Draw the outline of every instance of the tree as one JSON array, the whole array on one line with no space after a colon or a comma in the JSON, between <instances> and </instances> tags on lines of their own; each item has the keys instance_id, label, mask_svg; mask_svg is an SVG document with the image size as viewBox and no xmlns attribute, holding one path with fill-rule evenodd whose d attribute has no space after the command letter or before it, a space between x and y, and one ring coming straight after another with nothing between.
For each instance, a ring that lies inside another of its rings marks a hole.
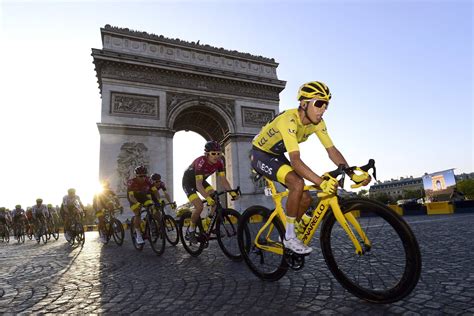
<instances>
[{"instance_id":1,"label":"tree","mask_svg":"<svg viewBox=\"0 0 474 316\"><path fill-rule=\"evenodd\" d=\"M385 204L389 204L393 203L393 200L391 196L385 193L381 193L374 196L373 199L374 199Z\"/></svg>"},{"instance_id":2,"label":"tree","mask_svg":"<svg viewBox=\"0 0 474 316\"><path fill-rule=\"evenodd\" d=\"M362 189L357 193L358 198L359 197L367 197L368 195L368 190Z\"/></svg>"},{"instance_id":3,"label":"tree","mask_svg":"<svg viewBox=\"0 0 474 316\"><path fill-rule=\"evenodd\" d=\"M403 199L418 199L424 197L423 190L419 189L421 190L404 190L403 193Z\"/></svg>"},{"instance_id":4,"label":"tree","mask_svg":"<svg viewBox=\"0 0 474 316\"><path fill-rule=\"evenodd\" d=\"M456 186L458 190L459 191L463 193L467 199L474 199L474 179L468 179L464 180L458 181Z\"/></svg>"}]
</instances>

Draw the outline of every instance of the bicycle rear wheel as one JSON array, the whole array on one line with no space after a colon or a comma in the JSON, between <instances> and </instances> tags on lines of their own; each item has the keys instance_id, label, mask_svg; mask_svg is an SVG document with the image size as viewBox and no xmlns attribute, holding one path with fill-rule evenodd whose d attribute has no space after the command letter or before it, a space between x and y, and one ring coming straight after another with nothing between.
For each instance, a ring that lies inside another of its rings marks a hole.
<instances>
[{"instance_id":1,"label":"bicycle rear wheel","mask_svg":"<svg viewBox=\"0 0 474 316\"><path fill-rule=\"evenodd\" d=\"M264 280L273 281L278 280L285 275L288 269L288 265L283 254L279 254L262 249L255 244L255 240L260 229L264 226L272 211L262 206L253 206L245 210L240 219L238 227L238 238L239 248L244 259L249 268L255 275ZM258 242L261 245L276 247L280 247L284 250L282 242L285 235L285 230L279 218L274 218L272 222L260 236Z\"/></svg>"},{"instance_id":2,"label":"bicycle rear wheel","mask_svg":"<svg viewBox=\"0 0 474 316\"><path fill-rule=\"evenodd\" d=\"M405 297L413 290L419 279L421 271L421 256L417 240L407 223L397 214L385 205L375 201L361 198L354 198L341 202L341 208L344 214L350 213L354 215L371 244L364 242L353 227L352 228L364 251L363 255L357 255L353 245L346 233L339 225L335 225L336 220L332 212L327 214L321 232L321 249L329 269L341 285L357 297L375 303L392 303Z\"/></svg>"},{"instance_id":3,"label":"bicycle rear wheel","mask_svg":"<svg viewBox=\"0 0 474 316\"><path fill-rule=\"evenodd\" d=\"M238 222L240 217L240 213L233 209L222 209L220 215L217 219L216 226L216 232L218 244L225 255L234 261L242 261L242 256L239 249L237 232L238 226Z\"/></svg>"},{"instance_id":4,"label":"bicycle rear wheel","mask_svg":"<svg viewBox=\"0 0 474 316\"><path fill-rule=\"evenodd\" d=\"M164 254L163 253L165 249L165 238L163 228L162 221L157 221L150 215L149 214L148 221L148 236L151 247L154 252L158 255Z\"/></svg>"},{"instance_id":5,"label":"bicycle rear wheel","mask_svg":"<svg viewBox=\"0 0 474 316\"><path fill-rule=\"evenodd\" d=\"M125 234L123 226L120 220L119 220L115 218L112 221L110 229L112 230L112 235L116 244L120 246L123 244L124 238L124 234Z\"/></svg>"},{"instance_id":6,"label":"bicycle rear wheel","mask_svg":"<svg viewBox=\"0 0 474 316\"><path fill-rule=\"evenodd\" d=\"M191 214L192 213L188 212L183 214L180 218L178 223L179 229L180 238L184 248L190 255L196 257L200 255L205 247L205 243L201 240L198 240L195 244L190 238L190 234L189 230L191 223ZM204 231L202 225L202 221L199 220L196 227L196 231L200 236Z\"/></svg>"},{"instance_id":7,"label":"bicycle rear wheel","mask_svg":"<svg viewBox=\"0 0 474 316\"><path fill-rule=\"evenodd\" d=\"M164 219L165 223L164 227L165 235L167 240L171 245L175 246L178 244L179 240L179 232L178 225L176 221L173 217L169 215L165 215Z\"/></svg>"}]
</instances>

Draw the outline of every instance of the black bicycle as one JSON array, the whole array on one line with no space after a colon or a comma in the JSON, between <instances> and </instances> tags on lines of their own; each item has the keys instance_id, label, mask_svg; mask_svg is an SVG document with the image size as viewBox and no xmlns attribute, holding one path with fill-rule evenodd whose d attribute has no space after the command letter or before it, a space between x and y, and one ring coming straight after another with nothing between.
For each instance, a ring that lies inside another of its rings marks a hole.
<instances>
[{"instance_id":1,"label":"black bicycle","mask_svg":"<svg viewBox=\"0 0 474 316\"><path fill-rule=\"evenodd\" d=\"M47 225L50 238L51 236L56 240L60 239L59 238L59 227L60 229L59 220L57 214L50 213L50 215L47 219Z\"/></svg>"},{"instance_id":2,"label":"black bicycle","mask_svg":"<svg viewBox=\"0 0 474 316\"><path fill-rule=\"evenodd\" d=\"M151 204L144 207L140 210L140 215L141 220L140 225L140 230L144 240L148 240L153 251L158 255L164 254L165 246L165 235L162 224L154 218L152 210L155 207ZM130 230L132 242L136 250L140 251L143 250L144 244L137 243L136 238L135 217L138 215L136 215L131 219Z\"/></svg>"},{"instance_id":3,"label":"black bicycle","mask_svg":"<svg viewBox=\"0 0 474 316\"><path fill-rule=\"evenodd\" d=\"M0 223L0 237L3 243L4 242L9 243L9 237L10 233L8 227L6 223Z\"/></svg>"},{"instance_id":4,"label":"black bicycle","mask_svg":"<svg viewBox=\"0 0 474 316\"><path fill-rule=\"evenodd\" d=\"M179 232L178 225L176 221L172 216L165 213L165 206L169 205L176 209L176 202L171 202L169 203L156 203L155 206L160 215L161 224L163 228L166 240L173 246L176 246L179 242Z\"/></svg>"},{"instance_id":5,"label":"black bicycle","mask_svg":"<svg viewBox=\"0 0 474 316\"><path fill-rule=\"evenodd\" d=\"M69 234L69 238L70 239L66 238L67 242L72 246L77 243L77 245L83 245L85 241L85 235L84 228L82 223L84 216L84 212L82 208L79 204L75 202L73 206L72 214L70 221L71 221L67 230L65 227L65 233L68 232Z\"/></svg>"},{"instance_id":6,"label":"black bicycle","mask_svg":"<svg viewBox=\"0 0 474 316\"><path fill-rule=\"evenodd\" d=\"M50 237L50 233L46 223L46 218L45 220L44 215L37 214L36 216L35 223L36 221L35 227L36 225L35 237L38 244L42 241L45 245L46 244Z\"/></svg>"},{"instance_id":7,"label":"black bicycle","mask_svg":"<svg viewBox=\"0 0 474 316\"><path fill-rule=\"evenodd\" d=\"M240 213L233 209L223 207L218 196L231 192L238 192L240 195L240 188L233 190L228 190L220 192L215 191L211 196L214 200L216 204L215 209L210 218L203 218L196 224L197 241L192 240L189 229L191 224L191 212L186 212L182 214L178 222L180 237L184 248L190 255L196 257L200 255L204 249L208 247L209 241L217 239L219 245L224 254L232 260L237 261L243 260L239 249L237 235L237 230Z\"/></svg>"},{"instance_id":8,"label":"black bicycle","mask_svg":"<svg viewBox=\"0 0 474 316\"><path fill-rule=\"evenodd\" d=\"M125 232L122 224L120 220L114 216L117 211L121 212L124 210L121 208L117 208L119 209L104 210L104 227L99 229L99 234L105 237L105 245L109 242L112 237L116 244L120 246L123 244Z\"/></svg>"},{"instance_id":9,"label":"black bicycle","mask_svg":"<svg viewBox=\"0 0 474 316\"><path fill-rule=\"evenodd\" d=\"M14 235L18 243L24 243L25 241L25 223L23 219L18 219L17 221L13 223L14 231Z\"/></svg>"}]
</instances>

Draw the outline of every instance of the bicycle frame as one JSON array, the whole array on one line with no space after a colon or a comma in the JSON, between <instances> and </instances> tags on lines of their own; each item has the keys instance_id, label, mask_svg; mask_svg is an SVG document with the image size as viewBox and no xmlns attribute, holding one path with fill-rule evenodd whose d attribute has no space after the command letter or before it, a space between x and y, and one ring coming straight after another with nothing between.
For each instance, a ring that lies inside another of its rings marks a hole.
<instances>
[{"instance_id":1,"label":"bicycle frame","mask_svg":"<svg viewBox=\"0 0 474 316\"><path fill-rule=\"evenodd\" d=\"M355 252L360 255L365 253L349 224L353 226L360 237L364 242L364 244L370 247L371 244L355 217L352 213L343 214L339 204L338 199L336 194L329 195L319 191L317 195L320 200L316 208L312 211L313 215L303 234L302 241L307 245L311 240L314 234L318 228L330 207L337 220L345 231L355 247ZM265 179L271 190L272 196L276 207L262 228L260 229L255 238L255 244L258 248L281 255L285 252L282 243L271 242L266 245L259 244L260 236L264 233L267 228L269 228L264 241L268 241L274 227L272 221L277 215L286 227L286 216L282 204L282 199L288 195L289 191L277 192L274 182L266 178ZM313 191L317 189L313 186L305 186L304 191Z\"/></svg>"}]
</instances>

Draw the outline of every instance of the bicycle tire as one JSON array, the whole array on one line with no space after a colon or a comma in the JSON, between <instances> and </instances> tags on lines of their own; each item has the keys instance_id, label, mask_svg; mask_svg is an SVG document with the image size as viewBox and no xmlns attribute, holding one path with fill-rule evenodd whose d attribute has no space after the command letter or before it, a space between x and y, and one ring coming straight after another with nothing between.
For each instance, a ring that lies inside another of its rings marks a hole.
<instances>
[{"instance_id":1,"label":"bicycle tire","mask_svg":"<svg viewBox=\"0 0 474 316\"><path fill-rule=\"evenodd\" d=\"M179 242L179 232L178 225L175 219L170 215L165 215L164 219L165 223L164 227L165 235L167 240L172 246L176 246Z\"/></svg>"},{"instance_id":2,"label":"bicycle tire","mask_svg":"<svg viewBox=\"0 0 474 316\"><path fill-rule=\"evenodd\" d=\"M74 235L72 231L70 228L69 233L70 236L69 241L66 237L66 229L64 232L64 236L67 242L72 246L75 244L75 233Z\"/></svg>"},{"instance_id":3,"label":"bicycle tire","mask_svg":"<svg viewBox=\"0 0 474 316\"><path fill-rule=\"evenodd\" d=\"M191 256L195 257L199 256L202 252L205 246L204 242L200 241L196 244L192 244L187 238L186 235L188 231L191 219L191 211L183 214L180 218L178 223L179 228L179 232L181 241L184 248ZM202 222L198 221L196 228L196 232L201 233L204 231L202 226Z\"/></svg>"},{"instance_id":4,"label":"bicycle tire","mask_svg":"<svg viewBox=\"0 0 474 316\"><path fill-rule=\"evenodd\" d=\"M43 244L47 244L48 239L48 235L47 234L43 229L41 237Z\"/></svg>"},{"instance_id":5,"label":"bicycle tire","mask_svg":"<svg viewBox=\"0 0 474 316\"><path fill-rule=\"evenodd\" d=\"M141 251L143 250L144 244L138 244L136 241L136 236L134 220L135 222L135 216L131 219L130 230L131 240L133 245L136 250ZM143 237L143 233L142 231L142 235Z\"/></svg>"},{"instance_id":6,"label":"bicycle tire","mask_svg":"<svg viewBox=\"0 0 474 316\"><path fill-rule=\"evenodd\" d=\"M80 223L76 223L76 234L75 238L78 243L78 244L83 245L85 242L85 234L83 225Z\"/></svg>"},{"instance_id":7,"label":"bicycle tire","mask_svg":"<svg viewBox=\"0 0 474 316\"><path fill-rule=\"evenodd\" d=\"M265 207L261 206L251 206L245 210L240 219L238 227L238 238L239 248L243 258L247 265L254 274L261 279L267 281L277 281L285 275L288 269L288 265L283 254L281 255L256 248L254 241L258 232L268 219L272 211ZM277 229L272 230L270 238L272 242L279 242L278 239L283 240L285 234L285 230L283 224L279 218L275 217L270 225ZM267 242L266 238L263 242Z\"/></svg>"},{"instance_id":8,"label":"bicycle tire","mask_svg":"<svg viewBox=\"0 0 474 316\"><path fill-rule=\"evenodd\" d=\"M218 243L223 253L229 258L234 261L242 261L242 256L239 248L237 232L238 226L238 222L241 216L239 212L233 209L222 209L220 212L220 216L218 216L216 223L216 234Z\"/></svg>"},{"instance_id":9,"label":"bicycle tire","mask_svg":"<svg viewBox=\"0 0 474 316\"><path fill-rule=\"evenodd\" d=\"M159 256L163 254L165 249L165 244L166 242L163 229L162 221L157 221L150 215L149 214L148 222L147 226L150 245L155 254Z\"/></svg>"},{"instance_id":10,"label":"bicycle tire","mask_svg":"<svg viewBox=\"0 0 474 316\"><path fill-rule=\"evenodd\" d=\"M387 304L398 301L410 294L418 282L421 271L421 256L417 240L409 226L399 215L383 204L376 201L360 198L353 198L343 201L340 205L344 214L354 211L359 211L358 221L371 243L370 247L365 245L353 228L355 234L365 251L362 255L355 254L354 246L344 230L338 225L333 225L337 222L333 213L328 211L323 223L320 240L322 252L328 267L338 282L351 293L360 298L373 303ZM377 279L372 279L372 276L377 273ZM347 259L352 253L352 260ZM360 267L362 271L354 271ZM361 268L364 263L367 264Z\"/></svg>"},{"instance_id":11,"label":"bicycle tire","mask_svg":"<svg viewBox=\"0 0 474 316\"><path fill-rule=\"evenodd\" d=\"M114 218L112 224L111 222L110 229L111 229L113 238L116 244L120 246L123 244L125 234L123 226L120 220Z\"/></svg>"},{"instance_id":12,"label":"bicycle tire","mask_svg":"<svg viewBox=\"0 0 474 316\"><path fill-rule=\"evenodd\" d=\"M59 239L59 229L55 224L54 231L52 234L54 239L57 240Z\"/></svg>"}]
</instances>

